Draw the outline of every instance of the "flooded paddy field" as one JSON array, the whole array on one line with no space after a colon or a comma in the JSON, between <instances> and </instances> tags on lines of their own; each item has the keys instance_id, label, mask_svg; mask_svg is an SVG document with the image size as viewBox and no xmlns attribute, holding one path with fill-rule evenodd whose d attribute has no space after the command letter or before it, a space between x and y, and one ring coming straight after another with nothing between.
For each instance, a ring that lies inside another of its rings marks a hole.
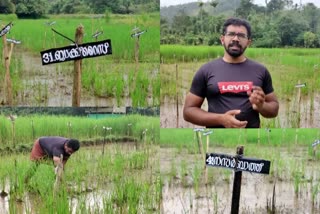
<instances>
[{"instance_id":1,"label":"flooded paddy field","mask_svg":"<svg viewBox=\"0 0 320 214\"><path fill-rule=\"evenodd\" d=\"M3 156L0 166L1 170L1 182L0 213L6 214L13 213L156 213L160 206L161 184L159 165L159 147L148 143L141 142L137 143L131 142L119 142L105 144L104 153L102 155L103 146L98 146L84 147L71 157L66 166L62 183L58 190L54 190L55 177L52 163L40 165L28 184L24 184L24 177L26 172L30 166L31 162L28 154L23 154Z\"/></svg>"},{"instance_id":2,"label":"flooded paddy field","mask_svg":"<svg viewBox=\"0 0 320 214\"><path fill-rule=\"evenodd\" d=\"M166 155L162 155L161 160L161 171L168 175L164 179L162 213L230 213L234 173L233 170L228 169L208 167L208 183L205 182L205 171L203 162L195 155L174 154L173 150L167 149L161 149L161 154L166 154L176 158L169 159ZM273 187L275 184L275 209L276 213L316 213L320 212L320 196L319 192L320 184L320 171L315 171L317 162L307 161L304 166L296 166L295 161L301 161L301 156L300 159L290 156L277 161L288 162L291 166L287 169L274 169L273 173L282 175L264 175L242 172L242 180L240 204L240 213L268 213L272 208ZM232 154L235 152L230 149L219 148L215 151L222 153ZM285 154L285 151L281 151L280 155Z\"/></svg>"},{"instance_id":3,"label":"flooded paddy field","mask_svg":"<svg viewBox=\"0 0 320 214\"><path fill-rule=\"evenodd\" d=\"M244 146L244 157L269 160L271 164L269 174L261 174L242 171L242 177L239 213L320 213L320 172L319 167L320 151L312 150L311 145L303 145L300 141L307 141L308 130L300 130L298 137L298 143L290 142L276 145L276 142L271 139L271 143L266 143L262 134L260 143L252 143L252 136L247 133L247 142L239 134L240 142L233 135L235 131L229 133L221 131L215 134L215 129L210 138L208 153L235 155L237 146L240 145ZM161 213L230 213L231 209L234 174L235 170L219 167L205 166L205 158L201 154L191 129L179 131L161 129L160 166L163 181ZM206 138L202 137L203 147L206 152ZM223 132L225 141L222 140L221 133ZM170 133L172 141L167 140ZM178 143L170 143L174 141Z\"/></svg>"}]
</instances>

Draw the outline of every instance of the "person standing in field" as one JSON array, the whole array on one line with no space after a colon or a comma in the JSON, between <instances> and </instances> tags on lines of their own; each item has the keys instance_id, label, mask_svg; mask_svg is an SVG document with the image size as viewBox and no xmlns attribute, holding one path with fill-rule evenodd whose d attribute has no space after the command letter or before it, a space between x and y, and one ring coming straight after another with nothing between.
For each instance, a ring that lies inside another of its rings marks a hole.
<instances>
[{"instance_id":1,"label":"person standing in field","mask_svg":"<svg viewBox=\"0 0 320 214\"><path fill-rule=\"evenodd\" d=\"M79 150L80 144L78 140L74 139L70 139L62 137L41 137L36 140L34 144L30 155L30 159L34 162L28 172L25 178L26 184L31 177L32 177L36 170L36 169L40 163L45 161L52 160L54 164L55 168L55 174L61 166L63 170L67 161L71 155L75 152ZM60 159L62 154L62 160Z\"/></svg>"},{"instance_id":2,"label":"person standing in field","mask_svg":"<svg viewBox=\"0 0 320 214\"><path fill-rule=\"evenodd\" d=\"M245 20L235 18L231 18L225 21L220 39L225 50L223 57L212 61L202 66L195 75L192 82L190 91L186 97L183 112L184 119L191 123L209 128L260 128L260 121L259 114L266 118L275 118L278 114L279 104L273 88L271 76L266 67L254 61L247 58L244 54L245 50L251 43L251 25ZM202 110L201 106L206 98L208 102L208 111Z\"/></svg>"}]
</instances>

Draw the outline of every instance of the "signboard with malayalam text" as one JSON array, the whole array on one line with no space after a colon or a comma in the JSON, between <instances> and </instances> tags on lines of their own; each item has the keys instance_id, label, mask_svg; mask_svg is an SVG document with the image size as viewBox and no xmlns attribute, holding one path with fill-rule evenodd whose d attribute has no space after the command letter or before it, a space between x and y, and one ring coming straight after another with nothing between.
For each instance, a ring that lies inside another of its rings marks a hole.
<instances>
[{"instance_id":1,"label":"signboard with malayalam text","mask_svg":"<svg viewBox=\"0 0 320 214\"><path fill-rule=\"evenodd\" d=\"M97 57L107 55L112 55L111 39L101 41L81 44L77 46L75 45L58 48L48 49L50 50L41 51L41 55L42 65L46 65L55 63L59 63L73 60L77 60L85 58Z\"/></svg>"},{"instance_id":2,"label":"signboard with malayalam text","mask_svg":"<svg viewBox=\"0 0 320 214\"><path fill-rule=\"evenodd\" d=\"M233 156L224 154L212 153L208 154L207 152L206 157L206 165L209 166L218 167L222 167L236 170L237 171L245 171L253 173L265 174L269 174L270 170L270 161L266 160L250 158L247 158L239 156Z\"/></svg>"}]
</instances>

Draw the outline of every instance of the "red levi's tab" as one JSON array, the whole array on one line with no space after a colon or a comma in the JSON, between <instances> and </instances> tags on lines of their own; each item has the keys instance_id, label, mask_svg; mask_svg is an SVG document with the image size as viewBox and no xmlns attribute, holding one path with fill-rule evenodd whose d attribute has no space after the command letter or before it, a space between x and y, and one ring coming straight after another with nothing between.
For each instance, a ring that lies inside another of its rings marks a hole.
<instances>
[{"instance_id":1,"label":"red levi's tab","mask_svg":"<svg viewBox=\"0 0 320 214\"><path fill-rule=\"evenodd\" d=\"M252 90L253 82L218 82L218 86L221 94L226 93L237 93L250 91Z\"/></svg>"}]
</instances>

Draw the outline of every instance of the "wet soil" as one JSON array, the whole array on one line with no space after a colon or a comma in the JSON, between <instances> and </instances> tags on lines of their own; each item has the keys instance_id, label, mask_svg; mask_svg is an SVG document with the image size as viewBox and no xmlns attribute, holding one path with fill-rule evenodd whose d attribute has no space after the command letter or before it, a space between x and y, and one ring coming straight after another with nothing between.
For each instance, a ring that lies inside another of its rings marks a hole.
<instances>
[{"instance_id":1,"label":"wet soil","mask_svg":"<svg viewBox=\"0 0 320 214\"><path fill-rule=\"evenodd\" d=\"M212 173L211 180L206 184L204 176L204 170L201 176L198 189L196 191L194 179L192 172L196 162L200 160L199 155L189 154L183 152L179 153L173 149L167 148L161 148L161 173L165 175L163 191L163 201L161 213L167 214L172 213L230 213L233 183L233 171L228 169L211 167L207 168L208 174ZM283 179L279 179L270 175L265 175L243 172L242 177L240 205L240 213L268 213L271 209L271 203L273 195L273 187L275 184L275 213L320 213L320 194L317 193L312 203L312 192L314 185L319 185L320 174L316 168L317 163L311 162L307 164L304 177L305 180L311 179L311 182L301 182L299 194L295 194L293 178ZM218 153L230 154L234 154L234 151L226 148L215 148L214 151ZM292 154L287 152L285 148L281 153L283 158L293 158ZM301 153L295 155L298 162L305 155L306 149L301 149ZM181 164L183 161L187 167L187 173L181 176ZM177 175L173 176L171 171L174 164L177 168Z\"/></svg>"},{"instance_id":2,"label":"wet soil","mask_svg":"<svg viewBox=\"0 0 320 214\"><path fill-rule=\"evenodd\" d=\"M19 59L19 60L12 59L12 63L21 63L22 74L20 82L15 84L19 84L19 92L15 96L14 101L14 105L21 106L48 106L61 107L72 106L73 68L73 62L67 62L42 66L40 55L36 55L19 47L15 47L15 54L14 58ZM99 106L99 107L106 106L112 106L117 107L118 105L116 97L103 97L95 95L91 92L87 92L83 87L81 90L81 95L80 106L86 107ZM121 106L132 106L132 100L126 87L124 97L121 98ZM4 92L3 88L0 88L0 103L5 104ZM147 98L148 105L152 105L152 97L148 96ZM150 71L151 75L155 75L160 71L157 69ZM134 66L133 64L128 67Z\"/></svg>"},{"instance_id":3,"label":"wet soil","mask_svg":"<svg viewBox=\"0 0 320 214\"><path fill-rule=\"evenodd\" d=\"M313 104L314 108L311 112L311 100L307 98L303 99L300 104L300 125L301 126L297 127L295 122L292 121L298 117L299 113L294 110L294 106L297 106L293 103L289 103L284 101L280 101L280 106L278 115L279 127L275 128L314 128L320 127L320 111L317 109L320 109L320 94L315 94ZM176 100L172 98L165 97L160 107L160 122L161 128L194 128L199 126L193 124L188 122L183 119L183 109L184 105L185 95L183 95L178 103L178 108ZM205 101L201 108L207 111L208 107L206 100ZM177 109L179 110L177 114Z\"/></svg>"}]
</instances>

